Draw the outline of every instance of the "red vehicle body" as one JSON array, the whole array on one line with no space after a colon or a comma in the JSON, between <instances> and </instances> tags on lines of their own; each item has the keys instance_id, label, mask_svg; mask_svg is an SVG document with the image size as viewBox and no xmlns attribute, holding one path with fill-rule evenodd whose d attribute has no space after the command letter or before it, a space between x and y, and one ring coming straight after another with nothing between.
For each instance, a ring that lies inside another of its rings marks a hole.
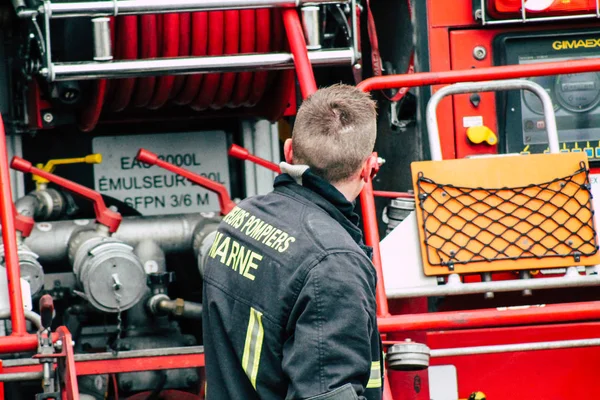
<instances>
[{"instance_id":1,"label":"red vehicle body","mask_svg":"<svg viewBox=\"0 0 600 400\"><path fill-rule=\"evenodd\" d=\"M496 0L424 0L415 2L287 1L160 2L160 6L140 0L37 4L16 0L6 12L7 33L2 39L8 67L0 79L15 106L0 109L5 116L0 133L0 207L10 327L0 338L0 353L12 355L0 363L0 398L43 391L46 398L175 398L204 399L205 393L198 296L204 246L220 217L229 213L237 198L259 193L278 170L278 148L288 135L298 105L321 85L346 80L378 98L381 112L376 150L382 159L380 173L359 195L366 244L374 247L373 263L379 276L377 294L379 328L391 361L395 349L416 342L428 347L427 365L408 369L387 363L384 399L571 399L600 397L593 377L600 354L597 332L600 315L593 265L583 264L588 273L550 270L519 268L436 276L431 289L398 295L386 282L399 279L386 270L410 268L425 276L423 265L405 265L401 254L389 266L381 239L390 234L380 216L390 199L421 200L408 171L412 162L430 159L434 150L427 145L427 106L433 95L451 84L532 79L548 91L554 104L561 152L588 154L591 198L600 164L600 136L595 117L600 98L600 32L595 29L600 9L596 1L547 2ZM546 129L536 102L520 92L482 91L445 97L436 109L441 155L446 160L488 155L546 153L552 145L538 139ZM164 137L172 133L174 150L198 144L176 136L196 131L214 140L207 150L247 161L224 161L220 176L207 170L227 159L174 151ZM59 176L52 172L56 164L100 162L79 156L91 149L121 168L66 168ZM32 252L44 264L45 286L32 294L36 276L28 276L23 290L24 259ZM465 288L516 284L513 289L445 292L455 278ZM36 188L26 184L9 175L11 169L35 175ZM77 212L67 210L72 198L47 191L49 186L78 195ZM204 192L177 193L165 176L176 176L172 182ZM128 171L151 169L175 175L136 176ZM27 304L27 297L38 301L39 323ZM108 250L116 260L109 265L96 255ZM171 279L174 273L185 276L199 270L187 283ZM33 210L24 207L28 196L37 199ZM110 283L99 289L93 273ZM48 192L61 200L44 204ZM137 135L128 143L122 131ZM164 335L149 332L159 324ZM130 157L119 153L121 147L133 152ZM399 18L397 26L388 24L389 18ZM256 120L271 124L265 130ZM74 283L63 289L68 276ZM163 190L171 204L165 207Z\"/></svg>"}]
</instances>

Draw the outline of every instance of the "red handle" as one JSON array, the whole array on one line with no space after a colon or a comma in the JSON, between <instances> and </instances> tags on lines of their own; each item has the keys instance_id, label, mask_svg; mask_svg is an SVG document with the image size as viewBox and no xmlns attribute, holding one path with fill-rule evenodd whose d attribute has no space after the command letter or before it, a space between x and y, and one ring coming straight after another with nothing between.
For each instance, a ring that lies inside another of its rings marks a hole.
<instances>
[{"instance_id":1,"label":"red handle","mask_svg":"<svg viewBox=\"0 0 600 400\"><path fill-rule=\"evenodd\" d=\"M212 180L191 172L185 169L159 159L157 155L145 149L140 149L136 157L140 161L147 164L154 165L167 170L184 177L190 181L211 191L217 194L220 206L220 211L222 215L226 215L235 207L235 203L230 198L225 186Z\"/></svg>"},{"instance_id":2,"label":"red handle","mask_svg":"<svg viewBox=\"0 0 600 400\"><path fill-rule=\"evenodd\" d=\"M256 156L252 154L246 149L240 146L233 144L230 148L228 154L238 159L247 160L271 170L277 173L281 173L280 167L277 164Z\"/></svg>"},{"instance_id":3,"label":"red handle","mask_svg":"<svg viewBox=\"0 0 600 400\"><path fill-rule=\"evenodd\" d=\"M108 227L111 233L115 232L118 228L122 219L120 214L107 208L100 193L81 185L43 170L33 167L31 163L21 158L14 156L11 162L11 168L26 173L31 173L37 175L93 202L97 222Z\"/></svg>"},{"instance_id":4,"label":"red handle","mask_svg":"<svg viewBox=\"0 0 600 400\"><path fill-rule=\"evenodd\" d=\"M401 192L381 191L373 191L373 195L376 197L393 198L399 198L414 199L414 194L409 193L405 192Z\"/></svg>"},{"instance_id":5,"label":"red handle","mask_svg":"<svg viewBox=\"0 0 600 400\"><path fill-rule=\"evenodd\" d=\"M47 329L51 327L52 322L54 315L54 309L53 298L48 294L44 294L46 295L42 296L39 302L39 306L41 319L41 324L44 329Z\"/></svg>"},{"instance_id":6,"label":"red handle","mask_svg":"<svg viewBox=\"0 0 600 400\"><path fill-rule=\"evenodd\" d=\"M13 204L13 210L15 217L15 229L21 232L23 239L29 236L33 228L35 223L33 218L22 215L17 213L16 209Z\"/></svg>"}]
</instances>

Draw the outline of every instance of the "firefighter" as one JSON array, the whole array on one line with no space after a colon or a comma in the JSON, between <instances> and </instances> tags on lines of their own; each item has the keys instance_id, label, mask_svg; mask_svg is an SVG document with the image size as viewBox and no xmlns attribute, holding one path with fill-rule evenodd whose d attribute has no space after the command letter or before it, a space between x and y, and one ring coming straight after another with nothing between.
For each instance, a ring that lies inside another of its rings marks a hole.
<instances>
[{"instance_id":1,"label":"firefighter","mask_svg":"<svg viewBox=\"0 0 600 400\"><path fill-rule=\"evenodd\" d=\"M365 183L377 169L377 161L373 151L376 135L376 106L370 96L351 86L335 85L316 92L303 103L298 112L292 137L284 143L285 163L281 163L282 173L274 180L274 190L269 194L245 199L225 217L219 227L205 266L203 296L203 324L208 400L296 399L327 400L382 399L382 348L376 320L376 273L370 259L372 250L364 245L353 204Z\"/></svg>"}]
</instances>

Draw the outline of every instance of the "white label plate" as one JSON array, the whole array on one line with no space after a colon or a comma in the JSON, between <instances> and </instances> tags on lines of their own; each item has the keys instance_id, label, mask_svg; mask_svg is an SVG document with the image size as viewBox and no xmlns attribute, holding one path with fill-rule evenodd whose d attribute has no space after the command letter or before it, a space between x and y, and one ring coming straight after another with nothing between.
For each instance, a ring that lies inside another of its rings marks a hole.
<instances>
[{"instance_id":1,"label":"white label plate","mask_svg":"<svg viewBox=\"0 0 600 400\"><path fill-rule=\"evenodd\" d=\"M466 116L468 117L463 117L463 127L466 128L472 127L483 126L483 117L481 116Z\"/></svg>"},{"instance_id":2,"label":"white label plate","mask_svg":"<svg viewBox=\"0 0 600 400\"><path fill-rule=\"evenodd\" d=\"M600 174L590 174L589 177L591 185L591 190L593 198L593 204L595 215L595 223L596 223L595 227L597 232L600 231Z\"/></svg>"},{"instance_id":3,"label":"white label plate","mask_svg":"<svg viewBox=\"0 0 600 400\"><path fill-rule=\"evenodd\" d=\"M140 163L135 158L139 149L144 148L157 154L159 158L221 183L230 191L230 184L227 151L226 133L222 131L206 131L169 134L129 135L94 138L92 142L93 152L102 154L103 163L94 165L94 179L95 189L104 195L113 197L126 203L137 210L143 215L156 215L218 211L219 205L217 195L193 184L185 179L161 168Z\"/></svg>"}]
</instances>

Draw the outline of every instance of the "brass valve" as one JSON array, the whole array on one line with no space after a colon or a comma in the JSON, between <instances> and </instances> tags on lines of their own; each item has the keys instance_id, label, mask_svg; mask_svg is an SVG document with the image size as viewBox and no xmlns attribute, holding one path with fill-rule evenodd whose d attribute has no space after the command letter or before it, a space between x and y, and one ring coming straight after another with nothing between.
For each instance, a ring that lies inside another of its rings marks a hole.
<instances>
[{"instance_id":1,"label":"brass valve","mask_svg":"<svg viewBox=\"0 0 600 400\"><path fill-rule=\"evenodd\" d=\"M84 157L73 158L53 159L49 160L45 165L41 163L37 164L36 167L46 172L53 173L57 165L75 164L79 163L92 164L98 164L102 162L102 154L91 154ZM32 175L32 179L36 182L36 189L39 190L43 189L45 185L50 182L48 180L37 175Z\"/></svg>"}]
</instances>

